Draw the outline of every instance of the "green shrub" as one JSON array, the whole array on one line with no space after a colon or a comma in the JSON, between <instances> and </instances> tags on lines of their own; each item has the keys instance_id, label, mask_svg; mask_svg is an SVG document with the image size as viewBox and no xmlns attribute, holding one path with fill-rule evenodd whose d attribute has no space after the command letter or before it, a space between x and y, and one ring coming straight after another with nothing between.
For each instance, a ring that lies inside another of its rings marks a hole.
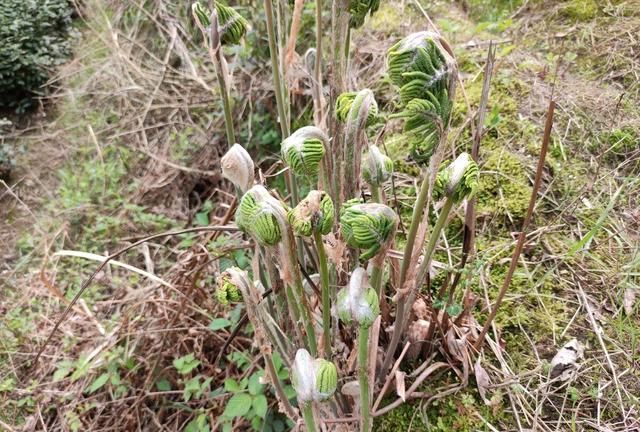
<instances>
[{"instance_id":1,"label":"green shrub","mask_svg":"<svg viewBox=\"0 0 640 432\"><path fill-rule=\"evenodd\" d=\"M0 8L0 108L13 108L19 113L29 107L34 96L42 93L42 86L48 78L51 68L61 63L70 51L69 37L72 9L68 0L1 0Z\"/></svg>"}]
</instances>

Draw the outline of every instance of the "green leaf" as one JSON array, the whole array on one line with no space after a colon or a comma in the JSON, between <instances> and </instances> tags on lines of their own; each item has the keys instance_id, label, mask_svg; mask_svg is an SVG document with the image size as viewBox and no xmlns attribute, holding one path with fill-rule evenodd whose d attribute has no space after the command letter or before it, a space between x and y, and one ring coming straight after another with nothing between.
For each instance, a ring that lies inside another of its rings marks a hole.
<instances>
[{"instance_id":1,"label":"green leaf","mask_svg":"<svg viewBox=\"0 0 640 432\"><path fill-rule=\"evenodd\" d=\"M295 390L291 385L288 385L284 387L284 392L286 396L288 399L292 399L297 396L297 394Z\"/></svg>"},{"instance_id":2,"label":"green leaf","mask_svg":"<svg viewBox=\"0 0 640 432\"><path fill-rule=\"evenodd\" d=\"M197 376L185 382L185 386L183 392L183 397L186 403L191 399L193 395L196 395L201 392L200 380L200 376Z\"/></svg>"},{"instance_id":3,"label":"green leaf","mask_svg":"<svg viewBox=\"0 0 640 432\"><path fill-rule=\"evenodd\" d=\"M61 380L67 376L71 371L73 368L73 362L67 360L63 360L65 361L60 362L57 369L53 375L53 381L56 382Z\"/></svg>"},{"instance_id":4,"label":"green leaf","mask_svg":"<svg viewBox=\"0 0 640 432\"><path fill-rule=\"evenodd\" d=\"M223 414L224 417L232 418L244 416L250 409L252 405L252 399L250 395L245 393L238 393L231 397L227 403L226 407Z\"/></svg>"},{"instance_id":5,"label":"green leaf","mask_svg":"<svg viewBox=\"0 0 640 432\"><path fill-rule=\"evenodd\" d=\"M236 380L232 378L227 378L224 383L224 387L227 392L237 392L241 390L239 385L237 381Z\"/></svg>"},{"instance_id":6,"label":"green leaf","mask_svg":"<svg viewBox=\"0 0 640 432\"><path fill-rule=\"evenodd\" d=\"M447 314L452 317L454 317L458 315L462 312L463 309L461 305L456 303L457 304L453 304L446 308Z\"/></svg>"},{"instance_id":7,"label":"green leaf","mask_svg":"<svg viewBox=\"0 0 640 432\"><path fill-rule=\"evenodd\" d=\"M204 414L200 414L186 425L184 432L210 432L210 428L208 419L207 415L203 413Z\"/></svg>"},{"instance_id":8,"label":"green leaf","mask_svg":"<svg viewBox=\"0 0 640 432\"><path fill-rule=\"evenodd\" d=\"M179 373L183 374L187 374L200 365L200 361L195 359L195 355L192 353L185 356L178 358L173 361L173 365Z\"/></svg>"},{"instance_id":9,"label":"green leaf","mask_svg":"<svg viewBox=\"0 0 640 432\"><path fill-rule=\"evenodd\" d=\"M12 378L8 378L1 382L0 383L0 393L3 392L10 392L14 390L15 388L15 380Z\"/></svg>"},{"instance_id":10,"label":"green leaf","mask_svg":"<svg viewBox=\"0 0 640 432\"><path fill-rule=\"evenodd\" d=\"M85 356L81 356L76 363L76 368L71 377L72 382L73 382L84 376L88 373L90 366L90 362Z\"/></svg>"},{"instance_id":11,"label":"green leaf","mask_svg":"<svg viewBox=\"0 0 640 432\"><path fill-rule=\"evenodd\" d=\"M85 388L85 393L90 394L91 394L103 387L109 379L110 375L109 373L103 373L103 374L93 381L93 382L86 390Z\"/></svg>"},{"instance_id":12,"label":"green leaf","mask_svg":"<svg viewBox=\"0 0 640 432\"><path fill-rule=\"evenodd\" d=\"M250 376L248 386L249 393L252 395L257 395L263 393L264 389L264 385L260 383L260 379L263 375L262 371L258 371Z\"/></svg>"},{"instance_id":13,"label":"green leaf","mask_svg":"<svg viewBox=\"0 0 640 432\"><path fill-rule=\"evenodd\" d=\"M170 382L165 378L160 378L155 384L157 390L160 391L164 392L166 391L170 391L172 387L171 386Z\"/></svg>"},{"instance_id":14,"label":"green leaf","mask_svg":"<svg viewBox=\"0 0 640 432\"><path fill-rule=\"evenodd\" d=\"M231 321L225 318L217 318L212 320L212 321L209 325L209 329L213 330L211 331L216 331L230 326L231 325Z\"/></svg>"},{"instance_id":15,"label":"green leaf","mask_svg":"<svg viewBox=\"0 0 640 432\"><path fill-rule=\"evenodd\" d=\"M253 398L252 404L257 416L264 419L267 413L268 409L268 402L266 396L261 393Z\"/></svg>"},{"instance_id":16,"label":"green leaf","mask_svg":"<svg viewBox=\"0 0 640 432\"><path fill-rule=\"evenodd\" d=\"M205 226L209 225L209 213L207 212L200 212L195 214L195 219L198 225Z\"/></svg>"}]
</instances>

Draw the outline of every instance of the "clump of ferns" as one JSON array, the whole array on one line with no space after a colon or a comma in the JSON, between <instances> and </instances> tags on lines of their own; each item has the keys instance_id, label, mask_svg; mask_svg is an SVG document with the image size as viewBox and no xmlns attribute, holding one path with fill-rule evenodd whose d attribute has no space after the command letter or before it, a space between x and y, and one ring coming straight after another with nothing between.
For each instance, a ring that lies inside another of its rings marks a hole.
<instances>
[{"instance_id":1,"label":"clump of ferns","mask_svg":"<svg viewBox=\"0 0 640 432\"><path fill-rule=\"evenodd\" d=\"M372 90L348 91L338 96L335 107L331 107L336 121L342 124L340 140L334 140L318 126L304 126L282 140L281 157L290 177L289 204L255 178L255 165L242 145L233 144L221 162L224 176L236 186L239 202L235 216L236 226L253 240L255 247L251 272L233 268L225 271L219 278L217 298L223 303L243 301L255 331L255 341L260 348L269 380L274 385L281 409L291 418L301 418L286 397L269 355L276 349L289 367L306 429L316 431L318 422L329 417L350 417L358 406L361 431L372 429L372 397L377 391L381 399L388 386L380 387L410 322L409 340L431 335L441 314L418 313L413 306L420 303L429 308L420 296L432 268L433 255L454 208L473 196L478 186L478 167L470 156L463 152L452 163L441 166L457 78L455 62L440 35L422 31L409 36L388 49L388 76L398 89L397 110L389 116L404 120L404 134L416 161L423 164L423 177L404 242L404 251L394 251L400 222L388 199L394 163L379 147L369 142L369 128L382 119ZM210 34L209 48L225 38L213 28L217 17L224 17L217 8L209 15L194 5L194 16ZM378 2L352 1L350 28L358 28L365 15L376 11ZM350 352L355 353L357 379L351 379ZM294 190L301 184L311 190L299 199ZM430 202L439 212L434 224L429 218ZM380 311L383 302L389 311L383 323ZM214 51L212 58L224 67ZM229 90L223 81L221 91ZM226 133L232 145L232 133ZM346 391L355 386L358 392ZM233 128L230 117L226 125Z\"/></svg>"}]
</instances>

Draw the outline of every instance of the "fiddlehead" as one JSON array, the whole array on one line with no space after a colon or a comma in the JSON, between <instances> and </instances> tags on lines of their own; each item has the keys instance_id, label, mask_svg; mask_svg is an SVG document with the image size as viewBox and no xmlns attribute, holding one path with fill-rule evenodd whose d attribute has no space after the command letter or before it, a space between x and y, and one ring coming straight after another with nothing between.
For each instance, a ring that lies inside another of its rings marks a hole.
<instances>
[{"instance_id":1,"label":"fiddlehead","mask_svg":"<svg viewBox=\"0 0 640 432\"><path fill-rule=\"evenodd\" d=\"M420 163L429 159L443 136L449 121L455 89L456 68L454 60L443 47L439 36L429 32L419 32L406 37L388 50L388 73L391 80L399 89L402 110L391 117L405 119L404 131L410 142L413 157Z\"/></svg>"},{"instance_id":2,"label":"fiddlehead","mask_svg":"<svg viewBox=\"0 0 640 432\"><path fill-rule=\"evenodd\" d=\"M374 203L352 205L344 211L341 217L341 232L346 242L349 246L365 251L359 258L364 261L371 258L383 249L393 237L399 221L398 217L392 209L385 205Z\"/></svg>"},{"instance_id":3,"label":"fiddlehead","mask_svg":"<svg viewBox=\"0 0 640 432\"><path fill-rule=\"evenodd\" d=\"M307 126L299 129L281 143L281 153L283 159L295 175L304 176L317 176L319 171L321 161L325 153L325 148L328 142L326 134L316 127L312 126Z\"/></svg>"},{"instance_id":4,"label":"fiddlehead","mask_svg":"<svg viewBox=\"0 0 640 432\"><path fill-rule=\"evenodd\" d=\"M247 151L243 147L238 144L234 144L228 152L222 157L221 162L223 176L230 181L243 193L250 189L254 182L254 163Z\"/></svg>"},{"instance_id":5,"label":"fiddlehead","mask_svg":"<svg viewBox=\"0 0 640 432\"><path fill-rule=\"evenodd\" d=\"M381 185L390 178L393 172L393 161L387 156L383 154L377 146L372 145L365 155L362 170L363 177L367 183L373 187L377 187Z\"/></svg>"},{"instance_id":6,"label":"fiddlehead","mask_svg":"<svg viewBox=\"0 0 640 432\"><path fill-rule=\"evenodd\" d=\"M335 212L333 202L328 194L322 191L312 190L297 206L288 212L288 218L293 230L296 235L308 237L315 232L325 235L329 233L333 226Z\"/></svg>"}]
</instances>

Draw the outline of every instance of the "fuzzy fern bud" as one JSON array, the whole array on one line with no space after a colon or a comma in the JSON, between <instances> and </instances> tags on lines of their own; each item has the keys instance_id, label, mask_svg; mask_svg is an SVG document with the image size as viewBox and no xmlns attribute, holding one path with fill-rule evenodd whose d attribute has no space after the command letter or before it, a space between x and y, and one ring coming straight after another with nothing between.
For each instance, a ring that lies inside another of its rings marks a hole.
<instances>
[{"instance_id":1,"label":"fuzzy fern bud","mask_svg":"<svg viewBox=\"0 0 640 432\"><path fill-rule=\"evenodd\" d=\"M228 270L220 274L217 282L216 297L221 304L225 306L232 303L242 302L242 293L240 289L233 279L233 274Z\"/></svg>"},{"instance_id":2,"label":"fuzzy fern bud","mask_svg":"<svg viewBox=\"0 0 640 432\"><path fill-rule=\"evenodd\" d=\"M245 192L250 189L254 182L254 163L247 151L243 147L238 144L234 144L221 159L221 163L223 176L234 184L240 191Z\"/></svg>"},{"instance_id":3,"label":"fuzzy fern bud","mask_svg":"<svg viewBox=\"0 0 640 432\"><path fill-rule=\"evenodd\" d=\"M338 292L336 310L340 320L347 324L354 322L363 327L369 328L380 312L378 295L375 290L369 284L366 272L363 268L359 267L353 271L349 281L349 285Z\"/></svg>"},{"instance_id":4,"label":"fuzzy fern bud","mask_svg":"<svg viewBox=\"0 0 640 432\"><path fill-rule=\"evenodd\" d=\"M393 172L393 161L387 156L383 154L377 146L373 145L369 149L368 153L364 157L364 162L362 168L363 177L367 183L373 186L379 186L390 178Z\"/></svg>"},{"instance_id":5,"label":"fuzzy fern bud","mask_svg":"<svg viewBox=\"0 0 640 432\"><path fill-rule=\"evenodd\" d=\"M293 230L296 235L306 237L310 236L315 232L325 235L329 233L333 226L334 216L335 212L333 202L328 194L322 191L312 190L304 199L299 202L297 206L288 212L288 218Z\"/></svg>"},{"instance_id":6,"label":"fuzzy fern bud","mask_svg":"<svg viewBox=\"0 0 640 432\"><path fill-rule=\"evenodd\" d=\"M334 364L329 361L322 359L313 359L306 349L299 349L296 354L291 373L293 386L296 391L298 400L302 404L314 401L323 401L331 397L334 393L337 387L337 369Z\"/></svg>"},{"instance_id":7,"label":"fuzzy fern bud","mask_svg":"<svg viewBox=\"0 0 640 432\"><path fill-rule=\"evenodd\" d=\"M367 14L371 15L376 12L379 8L380 0L350 0L349 5L349 12L351 15L349 24L351 28L357 28L361 27L364 23Z\"/></svg>"},{"instance_id":8,"label":"fuzzy fern bud","mask_svg":"<svg viewBox=\"0 0 640 432\"><path fill-rule=\"evenodd\" d=\"M378 105L371 90L365 89L358 92L346 92L339 95L336 100L335 114L338 121L342 122L346 122L350 115L357 117L362 105L365 101L369 104L368 108L366 125L368 126L376 122L378 115Z\"/></svg>"},{"instance_id":9,"label":"fuzzy fern bud","mask_svg":"<svg viewBox=\"0 0 640 432\"><path fill-rule=\"evenodd\" d=\"M260 185L256 185L247 191L241 198L236 214L236 223L240 230L254 237L259 244L267 246L272 246L278 243L282 237L281 227L278 218L286 213L281 203L270 195L266 189Z\"/></svg>"},{"instance_id":10,"label":"fuzzy fern bud","mask_svg":"<svg viewBox=\"0 0 640 432\"><path fill-rule=\"evenodd\" d=\"M299 129L281 143L281 151L282 157L285 162L296 175L303 176L314 176L318 174L320 163L325 153L325 148L328 143L328 139L325 133L317 127L311 126L307 126Z\"/></svg>"},{"instance_id":11,"label":"fuzzy fern bud","mask_svg":"<svg viewBox=\"0 0 640 432\"><path fill-rule=\"evenodd\" d=\"M474 195L478 188L479 176L479 170L477 165L468 153L464 152L459 155L452 163L438 173L434 187L434 195L438 198L445 196L452 198L456 203L461 201Z\"/></svg>"},{"instance_id":12,"label":"fuzzy fern bud","mask_svg":"<svg viewBox=\"0 0 640 432\"><path fill-rule=\"evenodd\" d=\"M248 29L248 21L233 8L216 1L215 6L218 22L218 30L220 38L220 42L224 45L234 45L238 44ZM197 1L192 4L192 13L194 17L200 24L204 28L209 27L211 23L209 10Z\"/></svg>"},{"instance_id":13,"label":"fuzzy fern bud","mask_svg":"<svg viewBox=\"0 0 640 432\"><path fill-rule=\"evenodd\" d=\"M386 205L373 203L351 205L341 214L341 232L347 244L351 247L364 250L360 258L363 261L371 258L384 248L393 237L399 221L398 217L394 211Z\"/></svg>"}]
</instances>

